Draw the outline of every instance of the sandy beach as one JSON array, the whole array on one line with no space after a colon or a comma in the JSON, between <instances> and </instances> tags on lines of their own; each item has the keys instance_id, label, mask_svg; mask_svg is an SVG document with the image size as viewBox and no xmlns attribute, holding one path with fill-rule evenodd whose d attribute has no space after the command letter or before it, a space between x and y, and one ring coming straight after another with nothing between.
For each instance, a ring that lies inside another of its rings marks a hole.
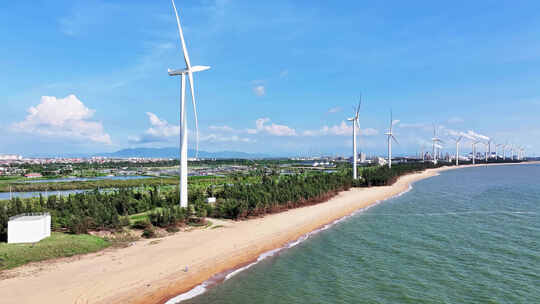
<instances>
[{"instance_id":1,"label":"sandy beach","mask_svg":"<svg viewBox=\"0 0 540 304\"><path fill-rule=\"evenodd\" d=\"M411 183L436 175L441 171L451 169L446 167L403 176L392 186L366 188L356 188L343 192L326 202L246 221L218 221L223 227L215 229L202 229L184 233L180 233L160 239L138 241L132 246L121 249L110 249L97 253L78 257L35 263L1 273L0 285L1 303L163 303L170 298L187 291L218 273L238 267L256 259L261 253L277 248L307 233L335 220L407 190Z\"/></svg>"}]
</instances>

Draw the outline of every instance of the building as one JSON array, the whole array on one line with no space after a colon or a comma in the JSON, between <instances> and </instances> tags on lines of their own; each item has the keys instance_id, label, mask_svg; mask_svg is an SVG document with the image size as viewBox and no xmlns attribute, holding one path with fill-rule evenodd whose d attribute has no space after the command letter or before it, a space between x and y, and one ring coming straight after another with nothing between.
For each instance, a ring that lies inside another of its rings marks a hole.
<instances>
[{"instance_id":1,"label":"building","mask_svg":"<svg viewBox=\"0 0 540 304\"><path fill-rule=\"evenodd\" d=\"M39 173L29 173L24 175L26 176L24 177L29 178L40 178L43 176Z\"/></svg>"},{"instance_id":2,"label":"building","mask_svg":"<svg viewBox=\"0 0 540 304\"><path fill-rule=\"evenodd\" d=\"M2 154L0 154L0 160L9 161L15 161L24 159L21 157L23 156L18 155Z\"/></svg>"},{"instance_id":3,"label":"building","mask_svg":"<svg viewBox=\"0 0 540 304\"><path fill-rule=\"evenodd\" d=\"M365 163L366 161L366 154L363 152L361 152L360 155L360 161L361 163Z\"/></svg>"},{"instance_id":4,"label":"building","mask_svg":"<svg viewBox=\"0 0 540 304\"><path fill-rule=\"evenodd\" d=\"M378 165L383 166L387 164L388 163L386 159L381 157L377 157L376 162L377 160Z\"/></svg>"},{"instance_id":5,"label":"building","mask_svg":"<svg viewBox=\"0 0 540 304\"><path fill-rule=\"evenodd\" d=\"M51 217L49 213L34 213L30 214L23 214L11 217L8 222L8 243L34 243L50 236L51 234Z\"/></svg>"}]
</instances>

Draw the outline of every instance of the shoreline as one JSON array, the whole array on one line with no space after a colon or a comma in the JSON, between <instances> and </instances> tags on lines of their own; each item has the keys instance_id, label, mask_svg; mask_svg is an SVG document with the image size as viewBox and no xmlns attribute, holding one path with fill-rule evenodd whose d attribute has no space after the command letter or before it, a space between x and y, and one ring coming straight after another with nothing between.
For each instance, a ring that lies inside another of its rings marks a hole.
<instances>
[{"instance_id":1,"label":"shoreline","mask_svg":"<svg viewBox=\"0 0 540 304\"><path fill-rule=\"evenodd\" d=\"M4 279L0 279L0 292L3 296L3 303L39 302L44 303L165 303L170 299L191 291L198 286L215 278L216 284L228 274L253 263L263 254L275 251L331 223L407 191L413 183L436 175L447 170L474 167L473 166L443 167L410 174L401 177L391 186L363 188L352 188L339 194L326 202L239 222L223 221L224 228L197 230L186 233L181 233L160 239L138 241L131 247L120 249L108 249L98 253L53 261L34 263L1 273ZM514 164L488 164L493 165L516 165ZM529 162L524 164L537 164L537 162ZM478 163L475 167L487 165ZM31 294L27 290L35 290ZM184 267L189 269L186 273Z\"/></svg>"},{"instance_id":2,"label":"shoreline","mask_svg":"<svg viewBox=\"0 0 540 304\"><path fill-rule=\"evenodd\" d=\"M265 259L273 257L280 254L284 250L292 248L308 239L312 236L333 227L343 221L348 219L377 205L391 199L399 197L407 193L413 189L412 184L406 190L391 197L377 201L374 203L365 207L358 209L349 214L335 220L305 234L294 240L290 241L283 246L260 254L256 259L221 273L216 274L204 282L177 296L168 300L159 302L159 304L175 304L183 302L203 294L209 289L229 279L237 274L254 266Z\"/></svg>"}]
</instances>

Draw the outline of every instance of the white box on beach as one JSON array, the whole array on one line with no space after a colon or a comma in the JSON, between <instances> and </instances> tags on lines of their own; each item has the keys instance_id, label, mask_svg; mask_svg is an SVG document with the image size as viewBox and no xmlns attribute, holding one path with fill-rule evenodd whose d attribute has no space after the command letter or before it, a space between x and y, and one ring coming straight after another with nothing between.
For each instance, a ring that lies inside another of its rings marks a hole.
<instances>
[{"instance_id":1,"label":"white box on beach","mask_svg":"<svg viewBox=\"0 0 540 304\"><path fill-rule=\"evenodd\" d=\"M50 236L51 234L51 217L49 213L34 213L30 214L23 214L11 217L8 222L8 243L34 243Z\"/></svg>"}]
</instances>

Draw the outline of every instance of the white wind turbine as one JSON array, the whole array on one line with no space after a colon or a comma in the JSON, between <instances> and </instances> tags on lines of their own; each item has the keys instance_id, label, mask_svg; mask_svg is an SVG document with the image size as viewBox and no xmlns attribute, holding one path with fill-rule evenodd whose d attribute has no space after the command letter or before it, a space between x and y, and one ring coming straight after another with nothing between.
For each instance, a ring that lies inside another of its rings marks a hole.
<instances>
[{"instance_id":1,"label":"white wind turbine","mask_svg":"<svg viewBox=\"0 0 540 304\"><path fill-rule=\"evenodd\" d=\"M504 145L502 144L496 144L495 147L495 151L496 155L495 153L495 158L498 159L498 148Z\"/></svg>"},{"instance_id":2,"label":"white wind turbine","mask_svg":"<svg viewBox=\"0 0 540 304\"><path fill-rule=\"evenodd\" d=\"M397 139L394 137L393 132L393 128L394 122L392 116L392 110L390 114L390 125L389 130L384 134L387 135L388 147L388 167L391 168L392 160L392 140L393 140L397 143L398 143Z\"/></svg>"},{"instance_id":3,"label":"white wind turbine","mask_svg":"<svg viewBox=\"0 0 540 304\"><path fill-rule=\"evenodd\" d=\"M489 143L480 142L481 144L485 146L485 154L484 152L485 160L486 164L488 161L488 149Z\"/></svg>"},{"instance_id":4,"label":"white wind turbine","mask_svg":"<svg viewBox=\"0 0 540 304\"><path fill-rule=\"evenodd\" d=\"M436 164L437 161L439 152L441 147L440 143L442 143L442 141L437 135L437 129L435 125L433 125L433 130L432 147L433 159Z\"/></svg>"},{"instance_id":5,"label":"white wind turbine","mask_svg":"<svg viewBox=\"0 0 540 304\"><path fill-rule=\"evenodd\" d=\"M507 156L506 158L506 153L509 147L508 142L506 142L503 146L503 160L506 160Z\"/></svg>"},{"instance_id":6,"label":"white wind turbine","mask_svg":"<svg viewBox=\"0 0 540 304\"><path fill-rule=\"evenodd\" d=\"M476 146L479 142L478 140L474 139L472 142L472 162L473 166L475 164L476 154Z\"/></svg>"},{"instance_id":7,"label":"white wind turbine","mask_svg":"<svg viewBox=\"0 0 540 304\"><path fill-rule=\"evenodd\" d=\"M511 144L510 147L511 155L511 159L513 162L514 158L515 150L514 144Z\"/></svg>"},{"instance_id":8,"label":"white wind turbine","mask_svg":"<svg viewBox=\"0 0 540 304\"><path fill-rule=\"evenodd\" d=\"M463 136L459 136L458 138L454 138L454 140L456 144L456 151L455 160L456 166L459 166L459 145L461 141L463 138Z\"/></svg>"},{"instance_id":9,"label":"white wind turbine","mask_svg":"<svg viewBox=\"0 0 540 304\"><path fill-rule=\"evenodd\" d=\"M173 70L169 69L168 72L169 76L181 76L181 97L180 120L180 200L180 207L187 207L188 203L187 175L188 171L187 158L188 158L187 149L188 149L187 118L185 104L185 89L186 75L188 76L190 86L193 108L194 108L196 131L196 157L198 157L199 136L198 133L198 122L194 90L193 73L210 69L210 66L193 66L191 65L178 13L174 1L172 0L173 10L174 8L180 38L186 67L185 69Z\"/></svg>"},{"instance_id":10,"label":"white wind turbine","mask_svg":"<svg viewBox=\"0 0 540 304\"><path fill-rule=\"evenodd\" d=\"M346 120L351 121L352 121L353 125L353 179L357 180L357 131L360 127L359 118L359 113L361 105L361 97L357 108L355 110L355 116Z\"/></svg>"}]
</instances>

